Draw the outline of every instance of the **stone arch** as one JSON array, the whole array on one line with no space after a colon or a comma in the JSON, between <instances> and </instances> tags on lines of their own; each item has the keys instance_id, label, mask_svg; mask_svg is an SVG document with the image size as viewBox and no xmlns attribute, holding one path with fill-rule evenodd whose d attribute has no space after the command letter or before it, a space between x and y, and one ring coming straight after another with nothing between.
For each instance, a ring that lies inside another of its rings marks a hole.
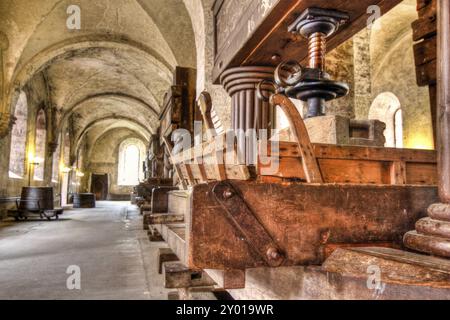
<instances>
[{"instance_id":1,"label":"stone arch","mask_svg":"<svg viewBox=\"0 0 450 320\"><path fill-rule=\"evenodd\" d=\"M402 115L401 104L396 95L391 92L383 92L375 98L369 110L369 120L380 120L386 124L386 128L384 133L386 140L385 147L392 147L403 148L403 138Z\"/></svg>"},{"instance_id":2,"label":"stone arch","mask_svg":"<svg viewBox=\"0 0 450 320\"><path fill-rule=\"evenodd\" d=\"M171 80L171 75L174 70L174 66L170 65L165 59L149 47L125 37L114 37L102 35L93 35L89 36L83 36L70 39L56 44L42 51L23 64L19 64L14 72L10 85L7 89L7 101L14 102L14 91L23 86L30 80L32 76L45 68L57 59L65 56L69 56L74 52L78 50L97 48L116 50L129 50L139 54L148 58L151 63L161 71L161 73L170 84Z\"/></svg>"},{"instance_id":3,"label":"stone arch","mask_svg":"<svg viewBox=\"0 0 450 320\"><path fill-rule=\"evenodd\" d=\"M119 120L123 120L127 122L131 123L137 126L141 131L141 133L147 134L149 138L153 133L152 131L147 128L144 124L142 124L131 118L119 116L109 116L99 119L97 119L88 124L83 130L78 137L75 144L76 146L75 150L78 150L81 143L86 134L95 126L99 126L100 125L104 122L114 119Z\"/></svg>"},{"instance_id":4,"label":"stone arch","mask_svg":"<svg viewBox=\"0 0 450 320\"><path fill-rule=\"evenodd\" d=\"M11 143L9 165L9 178L23 178L26 172L26 149L27 133L28 111L28 103L26 93L23 91L21 91L18 99L14 109L15 124L14 125L11 132Z\"/></svg>"}]
</instances>

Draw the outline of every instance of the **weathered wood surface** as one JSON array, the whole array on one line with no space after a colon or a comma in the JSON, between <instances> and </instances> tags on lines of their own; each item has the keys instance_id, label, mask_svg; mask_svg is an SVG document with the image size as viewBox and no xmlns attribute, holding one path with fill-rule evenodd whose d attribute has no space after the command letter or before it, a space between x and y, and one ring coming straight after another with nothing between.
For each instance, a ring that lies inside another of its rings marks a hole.
<instances>
[{"instance_id":1,"label":"weathered wood surface","mask_svg":"<svg viewBox=\"0 0 450 320\"><path fill-rule=\"evenodd\" d=\"M352 248L348 249L337 249L325 262L322 266L323 271L340 274L342 276L357 278L368 279L368 270L374 266L378 266L380 271L380 281L388 285L395 284L425 286L436 288L450 288L450 264L448 260L418 254L404 251L387 248Z\"/></svg>"},{"instance_id":2,"label":"weathered wood surface","mask_svg":"<svg viewBox=\"0 0 450 320\"><path fill-rule=\"evenodd\" d=\"M215 283L205 272L197 270L192 270L187 267L183 264L179 262L166 262L163 267L164 271L165 279L165 287L173 289L174 288L180 288L201 287L214 286Z\"/></svg>"},{"instance_id":3,"label":"weathered wood surface","mask_svg":"<svg viewBox=\"0 0 450 320\"><path fill-rule=\"evenodd\" d=\"M170 214L146 214L144 218L145 219L147 224L164 224L183 223L184 221L184 215Z\"/></svg>"},{"instance_id":4,"label":"weathered wood surface","mask_svg":"<svg viewBox=\"0 0 450 320\"><path fill-rule=\"evenodd\" d=\"M209 180L221 181L227 179L233 179L246 180L250 179L250 173L246 165L239 162L236 149L234 147L230 148L225 148L226 144L225 135L220 135L210 142L203 143L183 152L173 156L173 162L179 166L181 174L185 177L192 175L193 185L205 180L204 174L206 174L206 179ZM189 173L185 168L186 165L193 164L201 158L201 162L197 165L190 165L191 170ZM204 169L201 171L197 168L200 166Z\"/></svg>"},{"instance_id":5,"label":"weathered wood surface","mask_svg":"<svg viewBox=\"0 0 450 320\"><path fill-rule=\"evenodd\" d=\"M288 27L307 7L315 7L340 10L349 14L350 20L336 35L331 38L326 46L331 50L367 26L368 20L374 12L367 12L368 7L372 5L378 5L383 15L402 0L367 0L353 1L331 0L327 1L319 0L272 1L246 0L245 4L249 9L243 11L241 2L233 8L232 4L236 0L218 0L215 5L216 37L216 49L215 64L213 72L213 77L216 82L224 70L242 65L260 65L275 66L282 61L294 59L300 61L306 58L308 45L306 40L288 33Z\"/></svg>"},{"instance_id":6,"label":"weathered wood surface","mask_svg":"<svg viewBox=\"0 0 450 320\"><path fill-rule=\"evenodd\" d=\"M307 182L312 183L323 183L323 178L309 137L308 132L301 116L294 104L287 96L279 94L271 95L270 101L273 106L279 105L289 121L291 132L295 140L299 154L301 158L302 168Z\"/></svg>"},{"instance_id":7,"label":"weathered wood surface","mask_svg":"<svg viewBox=\"0 0 450 320\"><path fill-rule=\"evenodd\" d=\"M158 250L158 273L161 274L162 274L163 270L163 264L166 262L174 262L179 261L179 260L175 253L169 248L161 248L159 249Z\"/></svg>"},{"instance_id":8,"label":"weathered wood surface","mask_svg":"<svg viewBox=\"0 0 450 320\"><path fill-rule=\"evenodd\" d=\"M433 236L426 234L422 234L415 231L411 231L406 233L404 237L404 244L409 248L414 250L432 255L441 257L450 258L450 239L441 237Z\"/></svg>"},{"instance_id":9,"label":"weathered wood surface","mask_svg":"<svg viewBox=\"0 0 450 320\"><path fill-rule=\"evenodd\" d=\"M324 183L393 184L436 185L438 181L436 163L436 152L427 150L385 148L312 144L313 159L317 160ZM219 175L218 162L224 163L225 177L232 180L248 180L252 177L248 168L244 165L240 165L235 162L227 163L226 151L217 151L217 145L223 146L225 142L218 144L212 142L197 146L174 157L175 163L182 163L192 161L199 155L203 155L203 165L208 180L223 181L224 177ZM266 152L260 151L260 155L265 153L268 157L279 158L278 170L268 173L264 170L272 165L258 159L256 175L261 176L267 175L280 178L308 180L304 170L304 165L297 143L280 141L278 151L273 152L269 142ZM200 170L192 170L191 174L196 184L203 179ZM182 174L188 174L181 169ZM225 139L221 135L219 139Z\"/></svg>"},{"instance_id":10,"label":"weathered wood surface","mask_svg":"<svg viewBox=\"0 0 450 320\"><path fill-rule=\"evenodd\" d=\"M158 213L168 213L168 196L170 191L176 190L179 188L175 187L166 187L162 186L153 189L151 197L151 213L155 214Z\"/></svg>"},{"instance_id":11,"label":"weathered wood surface","mask_svg":"<svg viewBox=\"0 0 450 320\"><path fill-rule=\"evenodd\" d=\"M242 181L233 181L232 183L264 228L281 249L285 256L283 265L318 264L324 262L326 246L353 245L377 243L400 245L403 234L414 227L415 222L426 215L426 207L437 200L437 187L405 186L333 185L313 185L297 183L287 184L273 184ZM214 184L194 186L189 231L189 246L187 256L189 266L204 269L241 269L264 266L265 262L249 248L247 243L241 240L240 233L229 223L221 205L216 200L212 191Z\"/></svg>"},{"instance_id":12,"label":"weathered wood surface","mask_svg":"<svg viewBox=\"0 0 450 320\"><path fill-rule=\"evenodd\" d=\"M321 144L312 144L314 156L317 160L325 183L349 183L372 184L401 184L436 185L438 180L436 165L436 151L405 149L350 146L325 145ZM269 175L276 177L306 180L301 160L296 143L282 141L279 145L279 151L273 153L269 144L267 153L268 157L279 157L279 171ZM263 175L263 170L271 165L259 163L257 167L257 175Z\"/></svg>"}]
</instances>

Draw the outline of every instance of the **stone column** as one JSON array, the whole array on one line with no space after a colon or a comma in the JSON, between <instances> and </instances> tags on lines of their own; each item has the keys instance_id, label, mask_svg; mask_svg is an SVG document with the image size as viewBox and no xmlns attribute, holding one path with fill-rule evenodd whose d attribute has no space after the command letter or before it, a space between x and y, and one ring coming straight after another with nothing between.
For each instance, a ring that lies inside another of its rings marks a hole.
<instances>
[{"instance_id":1,"label":"stone column","mask_svg":"<svg viewBox=\"0 0 450 320\"><path fill-rule=\"evenodd\" d=\"M14 117L10 113L9 109L7 108L7 104L5 100L5 84L4 65L4 61L3 57L4 51L8 50L9 44L8 39L4 33L0 32L0 139L6 137L9 133L12 126L14 122Z\"/></svg>"},{"instance_id":2,"label":"stone column","mask_svg":"<svg viewBox=\"0 0 450 320\"><path fill-rule=\"evenodd\" d=\"M347 96L327 102L327 110L326 115L333 115L346 117L352 119L355 115L355 105L354 96L355 92L354 69L354 64L353 39L350 39L328 53L326 57L326 70L330 75L332 79L346 83L350 86L350 90Z\"/></svg>"},{"instance_id":3,"label":"stone column","mask_svg":"<svg viewBox=\"0 0 450 320\"><path fill-rule=\"evenodd\" d=\"M257 93L257 88L259 83L264 80L273 80L274 74L274 68L268 67L250 66L252 67L239 67L226 70L221 77L221 83L232 99L231 108L231 125L232 129L236 130L240 129L246 131L249 129L272 129L275 125L274 109L269 103L258 98ZM267 96L275 90L271 84L265 84L261 86L263 95Z\"/></svg>"},{"instance_id":4,"label":"stone column","mask_svg":"<svg viewBox=\"0 0 450 320\"><path fill-rule=\"evenodd\" d=\"M371 69L370 46L370 37L371 29L365 28L353 38L354 50L354 95L355 115L356 119L367 119L372 101Z\"/></svg>"}]
</instances>

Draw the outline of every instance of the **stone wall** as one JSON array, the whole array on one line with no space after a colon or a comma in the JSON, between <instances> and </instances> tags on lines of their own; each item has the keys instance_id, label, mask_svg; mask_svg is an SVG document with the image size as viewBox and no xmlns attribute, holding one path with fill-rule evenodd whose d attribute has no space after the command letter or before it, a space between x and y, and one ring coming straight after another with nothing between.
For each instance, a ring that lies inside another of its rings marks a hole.
<instances>
[{"instance_id":1,"label":"stone wall","mask_svg":"<svg viewBox=\"0 0 450 320\"><path fill-rule=\"evenodd\" d=\"M149 143L130 129L123 128L121 129L115 129L106 133L93 144L86 147L86 152L84 156L83 169L85 176L82 182L82 191L90 191L90 178L92 174L108 174L109 182L109 193L113 195L128 195L132 192L133 188L132 186L122 186L118 184L119 147L122 142L130 138L135 138L143 142L146 147Z\"/></svg>"}]
</instances>

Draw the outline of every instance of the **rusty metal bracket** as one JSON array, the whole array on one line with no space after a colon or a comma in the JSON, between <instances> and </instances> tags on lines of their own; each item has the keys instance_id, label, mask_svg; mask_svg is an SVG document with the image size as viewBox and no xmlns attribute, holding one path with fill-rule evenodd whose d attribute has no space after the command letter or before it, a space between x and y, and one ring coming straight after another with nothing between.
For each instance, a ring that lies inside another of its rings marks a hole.
<instances>
[{"instance_id":1,"label":"rusty metal bracket","mask_svg":"<svg viewBox=\"0 0 450 320\"><path fill-rule=\"evenodd\" d=\"M249 247L253 250L271 267L277 267L281 265L285 259L283 253L275 242L258 220L253 213L237 190L233 186L229 181L223 181L216 184L213 189L213 193L216 199L224 209L232 225L238 230L244 240L248 243Z\"/></svg>"}]
</instances>

